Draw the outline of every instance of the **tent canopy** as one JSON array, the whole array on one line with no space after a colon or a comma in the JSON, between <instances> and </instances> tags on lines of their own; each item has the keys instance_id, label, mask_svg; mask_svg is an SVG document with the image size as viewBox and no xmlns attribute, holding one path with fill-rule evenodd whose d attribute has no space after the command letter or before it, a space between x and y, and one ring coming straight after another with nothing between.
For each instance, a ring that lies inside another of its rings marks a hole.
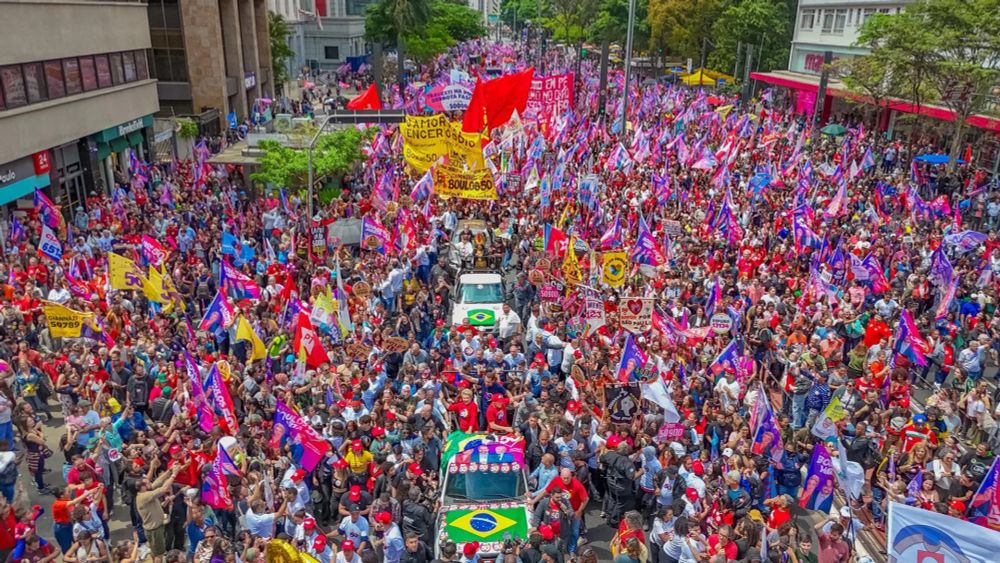
<instances>
[{"instance_id":1,"label":"tent canopy","mask_svg":"<svg viewBox=\"0 0 1000 563\"><path fill-rule=\"evenodd\" d=\"M700 85L713 86L718 86L720 81L727 83L734 83L734 78L729 75L703 68L699 68L688 74L682 74L679 79L685 84L691 86Z\"/></svg>"}]
</instances>

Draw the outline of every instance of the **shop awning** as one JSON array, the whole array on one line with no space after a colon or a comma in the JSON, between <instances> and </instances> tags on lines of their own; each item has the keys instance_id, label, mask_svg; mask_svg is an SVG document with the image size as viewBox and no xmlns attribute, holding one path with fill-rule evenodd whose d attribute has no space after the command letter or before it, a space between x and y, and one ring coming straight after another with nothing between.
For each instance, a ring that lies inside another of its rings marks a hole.
<instances>
[{"instance_id":1,"label":"shop awning","mask_svg":"<svg viewBox=\"0 0 1000 563\"><path fill-rule=\"evenodd\" d=\"M786 71L773 71L769 72L755 72L750 74L751 79L760 81L765 83L797 90L803 90L811 92L818 92L819 88L819 76L808 75ZM830 81L835 82L840 83L837 81Z\"/></svg>"},{"instance_id":2,"label":"shop awning","mask_svg":"<svg viewBox=\"0 0 1000 563\"><path fill-rule=\"evenodd\" d=\"M97 150L98 160L102 161L108 157L111 153L111 149L108 143L102 142L97 143Z\"/></svg>"},{"instance_id":3,"label":"shop awning","mask_svg":"<svg viewBox=\"0 0 1000 563\"><path fill-rule=\"evenodd\" d=\"M128 146L133 147L137 147L143 144L144 139L141 132L135 131L127 135Z\"/></svg>"},{"instance_id":4,"label":"shop awning","mask_svg":"<svg viewBox=\"0 0 1000 563\"><path fill-rule=\"evenodd\" d=\"M124 151L129 146L126 137L119 137L111 140L109 144L112 152L118 153Z\"/></svg>"}]
</instances>

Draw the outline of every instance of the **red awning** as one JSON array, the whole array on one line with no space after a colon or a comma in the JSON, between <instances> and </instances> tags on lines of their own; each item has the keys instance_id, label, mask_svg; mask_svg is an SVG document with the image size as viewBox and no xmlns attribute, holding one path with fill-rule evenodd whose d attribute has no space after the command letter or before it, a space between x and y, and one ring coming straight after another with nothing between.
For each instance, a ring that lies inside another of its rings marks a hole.
<instances>
[{"instance_id":1,"label":"red awning","mask_svg":"<svg viewBox=\"0 0 1000 563\"><path fill-rule=\"evenodd\" d=\"M800 80L786 74L768 73L763 73L755 72L750 74L751 79L775 85L793 89L810 91L813 92L818 92L818 84L812 81L804 79Z\"/></svg>"}]
</instances>

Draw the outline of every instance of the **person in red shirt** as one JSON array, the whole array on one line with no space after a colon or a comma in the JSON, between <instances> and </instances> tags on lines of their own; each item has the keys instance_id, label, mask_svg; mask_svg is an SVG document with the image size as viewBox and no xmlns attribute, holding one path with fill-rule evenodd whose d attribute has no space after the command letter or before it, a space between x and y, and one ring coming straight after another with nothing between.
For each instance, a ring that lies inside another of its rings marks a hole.
<instances>
[{"instance_id":1,"label":"person in red shirt","mask_svg":"<svg viewBox=\"0 0 1000 563\"><path fill-rule=\"evenodd\" d=\"M732 539L733 531L729 525L724 525L719 527L717 533L710 535L708 539L709 549L709 556L720 554L724 555L727 561L734 561L738 559L738 547Z\"/></svg>"},{"instance_id":2,"label":"person in red shirt","mask_svg":"<svg viewBox=\"0 0 1000 563\"><path fill-rule=\"evenodd\" d=\"M486 412L486 418L487 430L505 433L512 433L513 429L507 414L507 400L505 396L498 393L495 393L489 406Z\"/></svg>"},{"instance_id":3,"label":"person in red shirt","mask_svg":"<svg viewBox=\"0 0 1000 563\"><path fill-rule=\"evenodd\" d=\"M589 500L589 495L586 489L579 480L574 477L573 471L567 468L562 468L558 479L553 479L546 488L539 492L533 497L528 493L527 505L532 506L549 493L557 490L565 492L569 498L569 504L573 511L573 528L567 545L569 553L576 553L576 548L578 541L583 512Z\"/></svg>"},{"instance_id":4,"label":"person in red shirt","mask_svg":"<svg viewBox=\"0 0 1000 563\"><path fill-rule=\"evenodd\" d=\"M458 426L461 431L466 432L475 432L479 431L478 413L478 408L473 398L473 394L470 388L463 388L461 391L461 400L449 406L448 411L456 413L458 420Z\"/></svg>"}]
</instances>

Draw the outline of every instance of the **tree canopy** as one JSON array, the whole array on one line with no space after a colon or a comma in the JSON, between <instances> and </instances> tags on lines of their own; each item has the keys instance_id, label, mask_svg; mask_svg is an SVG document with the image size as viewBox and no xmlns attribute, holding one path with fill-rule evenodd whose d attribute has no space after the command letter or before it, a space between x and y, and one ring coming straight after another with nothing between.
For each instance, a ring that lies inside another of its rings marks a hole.
<instances>
[{"instance_id":1,"label":"tree canopy","mask_svg":"<svg viewBox=\"0 0 1000 563\"><path fill-rule=\"evenodd\" d=\"M404 44L407 55L419 62L427 62L457 43L483 36L486 31L480 14L467 6L451 0L384 0L369 6L366 16L366 35L370 40L383 42L391 46Z\"/></svg>"},{"instance_id":2,"label":"tree canopy","mask_svg":"<svg viewBox=\"0 0 1000 563\"><path fill-rule=\"evenodd\" d=\"M263 156L259 158L259 170L251 175L251 180L297 191L302 191L308 189L308 156L305 150L284 146L275 141L263 141L260 145L264 152ZM352 169L363 157L361 149L363 140L367 134L352 127L322 134L318 139L312 152L314 178L318 179L327 176L344 174Z\"/></svg>"},{"instance_id":3,"label":"tree canopy","mask_svg":"<svg viewBox=\"0 0 1000 563\"><path fill-rule=\"evenodd\" d=\"M1000 0L924 0L910 5L899 14L872 16L863 24L857 44L872 51L846 79L847 86L871 95L871 78L883 77L887 81L886 94L908 99L918 106L930 100L944 105L954 112L952 144L950 153L954 160L960 154L967 118L983 108L1000 74L994 65L1000 56Z\"/></svg>"},{"instance_id":4,"label":"tree canopy","mask_svg":"<svg viewBox=\"0 0 1000 563\"><path fill-rule=\"evenodd\" d=\"M272 64L272 70L274 78L274 83L280 85L287 81L288 77L287 62L294 54L288 43L290 32L287 23L282 15L272 11L268 13L268 18Z\"/></svg>"}]
</instances>

